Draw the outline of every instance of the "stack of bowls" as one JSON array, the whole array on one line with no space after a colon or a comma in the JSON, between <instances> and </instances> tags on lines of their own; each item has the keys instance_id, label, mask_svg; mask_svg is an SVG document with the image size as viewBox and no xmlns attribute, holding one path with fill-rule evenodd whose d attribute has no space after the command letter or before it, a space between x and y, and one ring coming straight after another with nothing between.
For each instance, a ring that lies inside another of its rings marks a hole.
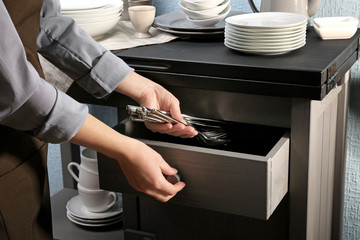
<instances>
[{"instance_id":1,"label":"stack of bowls","mask_svg":"<svg viewBox=\"0 0 360 240\"><path fill-rule=\"evenodd\" d=\"M222 21L230 12L231 8L230 4L230 0L181 0L178 4L185 14L187 15L187 19L196 25L204 27L208 27L213 26Z\"/></svg>"},{"instance_id":2,"label":"stack of bowls","mask_svg":"<svg viewBox=\"0 0 360 240\"><path fill-rule=\"evenodd\" d=\"M81 27L93 37L98 37L106 33L112 29L117 23L120 19L123 9L123 0L94 0L90 1L84 0L79 0L75 1L69 0L61 0L61 15L67 16L71 18Z\"/></svg>"}]
</instances>

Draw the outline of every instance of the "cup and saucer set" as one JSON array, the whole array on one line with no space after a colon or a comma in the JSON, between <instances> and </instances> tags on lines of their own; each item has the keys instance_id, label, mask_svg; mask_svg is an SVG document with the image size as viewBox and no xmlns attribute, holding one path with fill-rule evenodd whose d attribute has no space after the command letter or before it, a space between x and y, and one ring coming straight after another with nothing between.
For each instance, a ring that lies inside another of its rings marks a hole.
<instances>
[{"instance_id":1,"label":"cup and saucer set","mask_svg":"<svg viewBox=\"0 0 360 240\"><path fill-rule=\"evenodd\" d=\"M97 159L96 151L89 149L84 149L81 153L81 164L74 162L69 163L67 167L69 172L78 183L77 185L79 194L69 200L66 206L67 211L66 215L69 220L76 224L87 227L104 227L116 224L122 221L122 215L123 211L121 199L119 199L117 193L100 189L99 182ZM73 169L74 167L78 169L78 176L74 173Z\"/></svg>"}]
</instances>

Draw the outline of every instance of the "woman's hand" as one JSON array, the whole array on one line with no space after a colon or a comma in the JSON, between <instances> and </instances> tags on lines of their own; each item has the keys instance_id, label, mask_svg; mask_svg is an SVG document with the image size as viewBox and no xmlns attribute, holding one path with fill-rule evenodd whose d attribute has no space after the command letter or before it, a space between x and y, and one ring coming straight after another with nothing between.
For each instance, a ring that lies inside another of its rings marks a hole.
<instances>
[{"instance_id":1,"label":"woman's hand","mask_svg":"<svg viewBox=\"0 0 360 240\"><path fill-rule=\"evenodd\" d=\"M174 196L185 187L185 183L179 182L173 185L166 180L164 175L175 175L177 170L169 166L159 154L143 143L139 141L120 134L116 131L90 115L89 115L85 123L78 133L70 140L70 142L90 148L118 161L130 185L137 190L145 193L164 203Z\"/></svg>"},{"instance_id":2,"label":"woman's hand","mask_svg":"<svg viewBox=\"0 0 360 240\"><path fill-rule=\"evenodd\" d=\"M163 158L156 152L142 142L132 139L127 148L129 155L124 159L119 160L122 169L130 185L137 190L153 197L160 201L165 202L169 200L185 187L185 183L180 181L173 185L165 179L164 175L176 175L177 170L169 166Z\"/></svg>"},{"instance_id":3,"label":"woman's hand","mask_svg":"<svg viewBox=\"0 0 360 240\"><path fill-rule=\"evenodd\" d=\"M160 110L170 112L171 116L185 123L184 119L182 117L180 109L180 104L177 98L160 85L153 82L146 78L145 78L134 72L132 72L121 82L116 90L117 91L130 97L139 103L140 106L145 106L149 108L159 109ZM144 123L151 131L157 132L164 133L184 138L189 138L193 137L197 135L197 131L192 127L181 124L176 124L166 123L162 124L150 123Z\"/></svg>"}]
</instances>

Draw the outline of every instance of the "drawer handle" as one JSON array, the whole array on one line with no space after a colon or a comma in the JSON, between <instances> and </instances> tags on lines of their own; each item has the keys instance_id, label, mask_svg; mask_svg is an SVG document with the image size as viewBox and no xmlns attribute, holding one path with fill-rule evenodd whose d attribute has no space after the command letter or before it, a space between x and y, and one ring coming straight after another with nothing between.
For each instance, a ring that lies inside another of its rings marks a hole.
<instances>
[{"instance_id":1,"label":"drawer handle","mask_svg":"<svg viewBox=\"0 0 360 240\"><path fill-rule=\"evenodd\" d=\"M167 181L171 183L171 184L175 184L180 181L180 176L177 174L173 175L170 175L166 176Z\"/></svg>"},{"instance_id":2,"label":"drawer handle","mask_svg":"<svg viewBox=\"0 0 360 240\"><path fill-rule=\"evenodd\" d=\"M166 64L156 64L146 63L140 64L132 63L128 63L130 67L131 67L137 70L141 69L142 70L153 70L157 71L162 70L169 70L171 66L172 65Z\"/></svg>"}]
</instances>

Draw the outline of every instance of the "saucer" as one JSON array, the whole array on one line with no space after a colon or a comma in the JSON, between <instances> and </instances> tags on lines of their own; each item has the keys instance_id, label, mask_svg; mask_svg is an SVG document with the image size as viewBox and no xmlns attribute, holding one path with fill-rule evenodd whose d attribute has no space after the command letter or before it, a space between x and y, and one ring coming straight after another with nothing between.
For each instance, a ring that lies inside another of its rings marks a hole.
<instances>
[{"instance_id":1,"label":"saucer","mask_svg":"<svg viewBox=\"0 0 360 240\"><path fill-rule=\"evenodd\" d=\"M111 220L103 222L95 222L87 221L74 217L71 213L67 212L67 216L70 221L79 225L89 227L103 227L112 225L118 223L122 221L122 217L117 217Z\"/></svg>"},{"instance_id":2,"label":"saucer","mask_svg":"<svg viewBox=\"0 0 360 240\"><path fill-rule=\"evenodd\" d=\"M117 215L122 213L123 211L121 199L121 197L115 205L106 211L97 213L88 211L81 201L79 195L77 195L69 200L66 206L66 208L73 216L84 219L98 219L109 218Z\"/></svg>"}]
</instances>

